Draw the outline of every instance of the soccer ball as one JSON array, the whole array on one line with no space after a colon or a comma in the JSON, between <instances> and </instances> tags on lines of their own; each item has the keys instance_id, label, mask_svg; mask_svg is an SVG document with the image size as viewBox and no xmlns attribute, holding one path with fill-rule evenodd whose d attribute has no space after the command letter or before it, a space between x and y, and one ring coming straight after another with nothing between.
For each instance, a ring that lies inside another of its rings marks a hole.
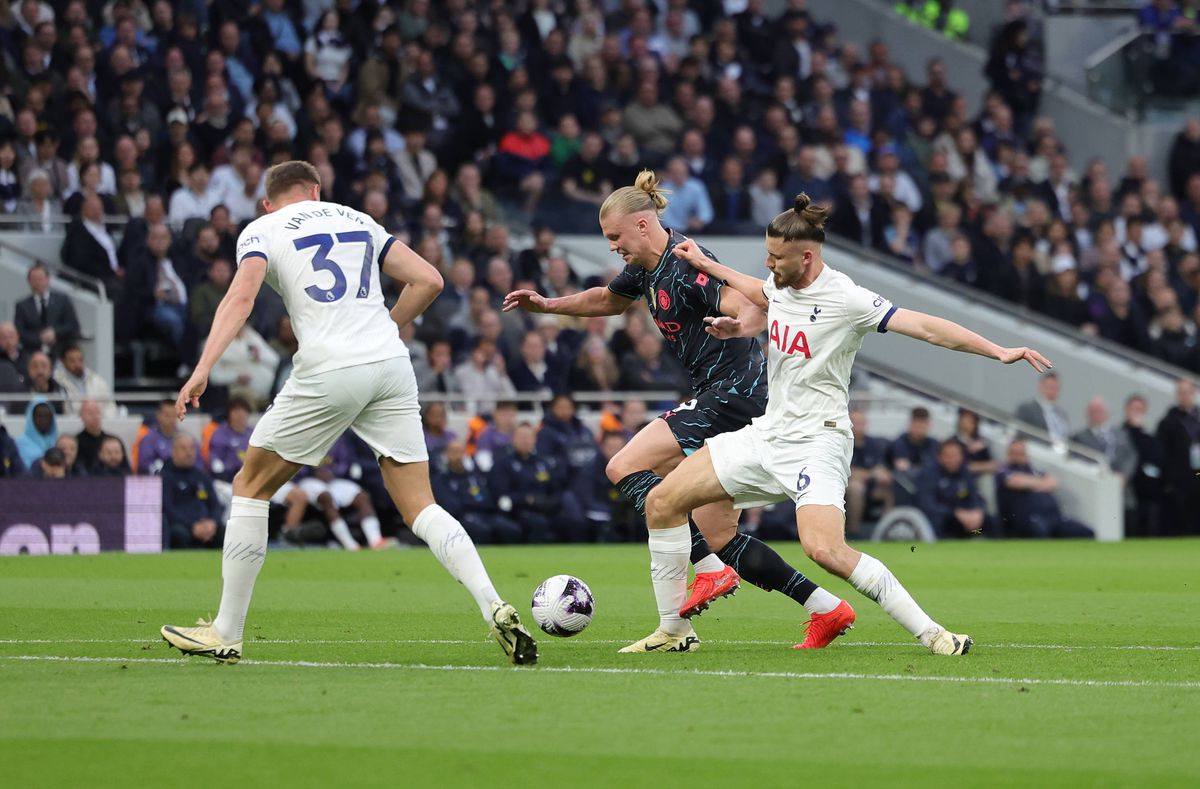
<instances>
[{"instance_id":1,"label":"soccer ball","mask_svg":"<svg viewBox=\"0 0 1200 789\"><path fill-rule=\"evenodd\" d=\"M547 579L536 589L532 601L532 612L534 620L543 631L554 636L569 637L582 632L591 622L594 611L594 598L589 588L581 579L568 575L557 575Z\"/></svg>"}]
</instances>

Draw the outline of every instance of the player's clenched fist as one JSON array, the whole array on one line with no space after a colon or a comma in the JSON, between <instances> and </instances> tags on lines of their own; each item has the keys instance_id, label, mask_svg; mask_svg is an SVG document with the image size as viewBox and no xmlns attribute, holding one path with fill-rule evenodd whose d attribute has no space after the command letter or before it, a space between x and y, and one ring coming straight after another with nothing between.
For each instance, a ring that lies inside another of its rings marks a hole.
<instances>
[{"instance_id":1,"label":"player's clenched fist","mask_svg":"<svg viewBox=\"0 0 1200 789\"><path fill-rule=\"evenodd\" d=\"M510 293L506 296L502 305L502 311L507 312L519 308L532 313L543 313L547 311L548 298L530 290L518 290Z\"/></svg>"}]
</instances>

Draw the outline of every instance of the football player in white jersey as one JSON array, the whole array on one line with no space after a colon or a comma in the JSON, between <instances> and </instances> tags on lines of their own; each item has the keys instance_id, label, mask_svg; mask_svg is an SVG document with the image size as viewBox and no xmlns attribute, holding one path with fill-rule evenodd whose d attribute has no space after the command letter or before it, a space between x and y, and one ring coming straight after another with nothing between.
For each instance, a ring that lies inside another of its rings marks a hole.
<instances>
[{"instance_id":1,"label":"football player in white jersey","mask_svg":"<svg viewBox=\"0 0 1200 789\"><path fill-rule=\"evenodd\" d=\"M266 178L266 214L250 223L238 238L238 272L216 313L202 357L178 397L175 410L182 420L189 404L197 408L212 368L247 319L264 280L282 296L299 344L291 376L252 433L243 467L233 480L233 499L225 535L222 566L223 592L217 619L191 627L163 626L161 636L183 652L235 663L241 658L244 625L256 577L266 556L269 498L303 466L317 464L344 431L351 428L376 452L385 484L406 524L427 544L447 571L470 591L494 636L514 664L536 663L537 647L512 606L500 599L471 540L458 521L436 504L432 495L415 376L399 331L423 312L442 290L442 279L437 270L360 211L320 200L320 178L314 166L294 160L271 167ZM390 314L384 303L377 269L405 285Z\"/></svg>"},{"instance_id":2,"label":"football player in white jersey","mask_svg":"<svg viewBox=\"0 0 1200 789\"><path fill-rule=\"evenodd\" d=\"M705 447L687 458L650 493L647 502L648 527L687 531L687 512L710 502L731 498L741 508L790 498L795 503L798 535L807 555L827 571L842 578L881 607L932 652L941 655L964 655L973 643L969 636L949 632L926 614L884 564L846 545L844 534L844 503L853 445L849 416L849 380L854 358L867 333L891 331L957 351L973 353L1010 364L1024 360L1040 373L1051 364L1032 348L1004 348L948 320L893 306L888 300L861 287L823 262L821 246L828 212L800 194L792 209L778 215L766 229L766 265L772 274L764 281L739 273L708 258L689 240L675 252L707 275L724 280L768 312L768 401L765 414L741 430L708 438ZM854 610L843 600L834 610L814 616L812 624L827 645L854 622ZM707 318L710 333L718 337L742 336L752 331L731 317ZM687 563L687 551L680 551L675 561Z\"/></svg>"}]
</instances>

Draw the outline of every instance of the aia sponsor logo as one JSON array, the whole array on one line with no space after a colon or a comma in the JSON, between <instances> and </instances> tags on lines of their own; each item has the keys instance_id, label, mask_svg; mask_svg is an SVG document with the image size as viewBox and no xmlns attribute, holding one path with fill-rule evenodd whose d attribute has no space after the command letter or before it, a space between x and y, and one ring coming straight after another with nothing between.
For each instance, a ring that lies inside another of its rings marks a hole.
<instances>
[{"instance_id":1,"label":"aia sponsor logo","mask_svg":"<svg viewBox=\"0 0 1200 789\"><path fill-rule=\"evenodd\" d=\"M672 303L669 295L664 289L659 289L657 292L657 302L660 309L665 310L670 309Z\"/></svg>"},{"instance_id":2,"label":"aia sponsor logo","mask_svg":"<svg viewBox=\"0 0 1200 789\"><path fill-rule=\"evenodd\" d=\"M782 353L789 355L800 353L807 359L811 359L811 354L805 333L798 328L785 324L781 326L777 320L772 320L769 332L769 341Z\"/></svg>"}]
</instances>

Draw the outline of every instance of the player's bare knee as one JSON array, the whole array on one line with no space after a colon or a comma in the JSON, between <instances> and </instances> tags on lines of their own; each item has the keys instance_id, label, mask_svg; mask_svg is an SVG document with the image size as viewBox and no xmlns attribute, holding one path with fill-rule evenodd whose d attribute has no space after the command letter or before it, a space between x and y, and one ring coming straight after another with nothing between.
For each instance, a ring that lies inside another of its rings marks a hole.
<instances>
[{"instance_id":1,"label":"player's bare knee","mask_svg":"<svg viewBox=\"0 0 1200 789\"><path fill-rule=\"evenodd\" d=\"M663 483L650 490L646 500L646 515L648 524L654 524L654 528L663 528L678 525L675 521L679 518L679 505L678 496L671 485Z\"/></svg>"},{"instance_id":2,"label":"player's bare knee","mask_svg":"<svg viewBox=\"0 0 1200 789\"><path fill-rule=\"evenodd\" d=\"M608 461L606 468L606 473L609 480L614 484L618 483L622 479L637 470L631 467L631 464L622 457L623 453L619 452Z\"/></svg>"}]
</instances>

